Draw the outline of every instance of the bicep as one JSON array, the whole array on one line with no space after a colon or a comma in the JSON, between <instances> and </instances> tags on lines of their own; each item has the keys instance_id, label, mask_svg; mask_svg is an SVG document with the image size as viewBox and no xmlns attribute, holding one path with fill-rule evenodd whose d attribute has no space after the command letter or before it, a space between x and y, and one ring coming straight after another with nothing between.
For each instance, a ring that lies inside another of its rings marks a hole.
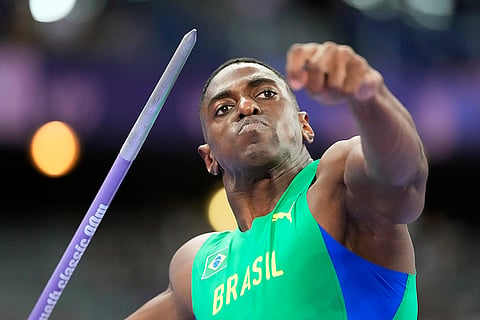
<instances>
[{"instance_id":1,"label":"bicep","mask_svg":"<svg viewBox=\"0 0 480 320\"><path fill-rule=\"evenodd\" d=\"M352 216L358 218L375 219L382 220L386 223L393 224L405 224L414 221L420 214L423 209L424 201L424 192L425 188L421 178L417 180L413 180L401 186L384 184L380 179L376 179L374 173L368 172L368 167L362 149L359 136L350 141L349 151L345 161L344 182L346 187L345 200L346 208Z\"/></svg>"}]
</instances>

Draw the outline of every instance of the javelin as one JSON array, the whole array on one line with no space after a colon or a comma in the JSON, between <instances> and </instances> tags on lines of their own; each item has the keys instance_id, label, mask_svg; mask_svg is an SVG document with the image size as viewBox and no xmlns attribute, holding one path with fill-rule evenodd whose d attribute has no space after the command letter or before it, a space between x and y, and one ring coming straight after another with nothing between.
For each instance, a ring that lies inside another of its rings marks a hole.
<instances>
[{"instance_id":1,"label":"javelin","mask_svg":"<svg viewBox=\"0 0 480 320\"><path fill-rule=\"evenodd\" d=\"M196 28L184 35L184 36L172 57L160 79L156 85L138 118L131 130L105 179L82 221L40 296L30 315L28 320L48 319L87 247L90 242L115 194L133 161L137 155L165 102L167 97L196 42Z\"/></svg>"}]
</instances>

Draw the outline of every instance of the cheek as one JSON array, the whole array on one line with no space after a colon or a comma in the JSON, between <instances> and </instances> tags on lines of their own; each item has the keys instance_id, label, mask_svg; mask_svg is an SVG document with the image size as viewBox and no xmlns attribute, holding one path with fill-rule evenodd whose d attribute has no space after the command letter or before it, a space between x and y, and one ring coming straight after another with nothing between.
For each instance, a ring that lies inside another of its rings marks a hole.
<instances>
[{"instance_id":1,"label":"cheek","mask_svg":"<svg viewBox=\"0 0 480 320\"><path fill-rule=\"evenodd\" d=\"M207 125L209 125L208 130L208 137L211 142L219 143L226 139L225 138L226 135L229 134L229 130L231 130L231 126L229 129L229 126L221 124L221 123L212 122Z\"/></svg>"},{"instance_id":2,"label":"cheek","mask_svg":"<svg viewBox=\"0 0 480 320\"><path fill-rule=\"evenodd\" d=\"M234 148L235 144L231 139L231 133L227 131L232 130L228 128L220 129L219 127L218 130L210 131L210 143L209 143L212 149L212 150L216 155L219 151L223 154L227 153L231 153L231 149Z\"/></svg>"},{"instance_id":3,"label":"cheek","mask_svg":"<svg viewBox=\"0 0 480 320\"><path fill-rule=\"evenodd\" d=\"M299 128L292 128L292 127L290 128L289 137L290 141L296 145L302 143L303 139L301 132L297 129Z\"/></svg>"},{"instance_id":4,"label":"cheek","mask_svg":"<svg viewBox=\"0 0 480 320\"><path fill-rule=\"evenodd\" d=\"M299 141L301 142L303 138L302 139L302 134L301 129L299 125L293 122L288 122L290 123L283 123L279 128L279 134L284 140L289 141L293 143L297 143Z\"/></svg>"}]
</instances>

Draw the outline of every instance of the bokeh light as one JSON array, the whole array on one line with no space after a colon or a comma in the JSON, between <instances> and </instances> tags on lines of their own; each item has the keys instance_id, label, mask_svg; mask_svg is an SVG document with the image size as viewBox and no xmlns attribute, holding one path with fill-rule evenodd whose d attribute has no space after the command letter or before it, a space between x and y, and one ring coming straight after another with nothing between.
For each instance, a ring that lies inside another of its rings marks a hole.
<instances>
[{"instance_id":1,"label":"bokeh light","mask_svg":"<svg viewBox=\"0 0 480 320\"><path fill-rule=\"evenodd\" d=\"M232 229L235 225L224 195L220 193L223 206L212 210L222 218L232 219L229 226L217 225L219 217L207 220L207 202L219 187L218 177L209 176L195 151L204 142L198 117L198 104L205 80L222 61L239 56L251 56L269 63L284 73L286 52L292 43L330 40L349 45L381 72L390 89L411 112L425 145L430 167L424 215L410 229L417 254L419 311L422 319L480 319L480 268L478 216L474 201L478 190L467 182L480 180L480 48L480 0L382 0L304 1L282 0L208 1L92 0L76 1L71 10L71 0L29 0L0 2L0 150L8 188L2 198L2 213L6 222L0 226L1 276L0 307L2 319L26 319L48 276L82 214L116 154L182 36L192 28L197 28L199 38L137 160L115 199L111 219L101 231L95 245L56 308L55 319L123 319L155 292L168 286L168 263L176 250L193 236L210 231ZM63 178L49 178L25 159L35 131L49 120L60 120L73 128L81 143L81 157ZM322 108L305 91L296 92L301 108L308 112L317 138L308 148L314 158L318 158L335 140L348 138L358 132L348 108ZM64 12L44 24L36 9L49 14L59 9Z\"/></svg>"},{"instance_id":2,"label":"bokeh light","mask_svg":"<svg viewBox=\"0 0 480 320\"><path fill-rule=\"evenodd\" d=\"M227 198L225 189L222 187L215 191L212 196L209 202L208 209L208 220L213 229L217 231L232 230L236 229L237 224L232 211L229 205Z\"/></svg>"},{"instance_id":3,"label":"bokeh light","mask_svg":"<svg viewBox=\"0 0 480 320\"><path fill-rule=\"evenodd\" d=\"M66 17L73 9L77 0L54 0L56 1L48 0L49 1L41 0L30 0L29 5L32 16L36 21L43 22L52 22L60 20Z\"/></svg>"},{"instance_id":4,"label":"bokeh light","mask_svg":"<svg viewBox=\"0 0 480 320\"><path fill-rule=\"evenodd\" d=\"M36 131L31 141L30 154L33 163L38 170L43 174L50 177L58 177L66 174L71 171L76 164L80 153L79 142L76 133L65 123L58 121L53 121L45 124Z\"/></svg>"}]
</instances>

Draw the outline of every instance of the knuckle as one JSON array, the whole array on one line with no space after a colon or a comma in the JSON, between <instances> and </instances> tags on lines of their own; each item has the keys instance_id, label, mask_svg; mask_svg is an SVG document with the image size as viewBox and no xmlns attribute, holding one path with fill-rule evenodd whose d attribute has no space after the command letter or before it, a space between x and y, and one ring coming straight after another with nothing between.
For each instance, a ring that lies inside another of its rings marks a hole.
<instances>
[{"instance_id":1,"label":"knuckle","mask_svg":"<svg viewBox=\"0 0 480 320\"><path fill-rule=\"evenodd\" d=\"M295 43L291 45L288 51L291 53L296 52L297 52L302 48L303 44L297 43Z\"/></svg>"},{"instance_id":2,"label":"knuckle","mask_svg":"<svg viewBox=\"0 0 480 320\"><path fill-rule=\"evenodd\" d=\"M354 51L350 46L346 45L339 45L338 47L338 51L344 54L354 54Z\"/></svg>"},{"instance_id":3,"label":"knuckle","mask_svg":"<svg viewBox=\"0 0 480 320\"><path fill-rule=\"evenodd\" d=\"M380 84L384 83L384 79L381 73L376 70L372 69L372 78L375 83Z\"/></svg>"},{"instance_id":4,"label":"knuckle","mask_svg":"<svg viewBox=\"0 0 480 320\"><path fill-rule=\"evenodd\" d=\"M332 41L326 41L322 44L326 47L329 48L338 46L338 44Z\"/></svg>"},{"instance_id":5,"label":"knuckle","mask_svg":"<svg viewBox=\"0 0 480 320\"><path fill-rule=\"evenodd\" d=\"M370 67L367 61L364 57L358 55L354 55L350 61L351 62L349 62L352 68L361 71L365 71L369 69Z\"/></svg>"},{"instance_id":6,"label":"knuckle","mask_svg":"<svg viewBox=\"0 0 480 320\"><path fill-rule=\"evenodd\" d=\"M295 54L293 55L299 54L303 52L316 45L315 43L295 43L291 45L288 51L289 54Z\"/></svg>"},{"instance_id":7,"label":"knuckle","mask_svg":"<svg viewBox=\"0 0 480 320\"><path fill-rule=\"evenodd\" d=\"M356 54L355 60L357 60L359 64L366 65L364 66L369 66L368 62L364 57L357 55Z\"/></svg>"}]
</instances>

